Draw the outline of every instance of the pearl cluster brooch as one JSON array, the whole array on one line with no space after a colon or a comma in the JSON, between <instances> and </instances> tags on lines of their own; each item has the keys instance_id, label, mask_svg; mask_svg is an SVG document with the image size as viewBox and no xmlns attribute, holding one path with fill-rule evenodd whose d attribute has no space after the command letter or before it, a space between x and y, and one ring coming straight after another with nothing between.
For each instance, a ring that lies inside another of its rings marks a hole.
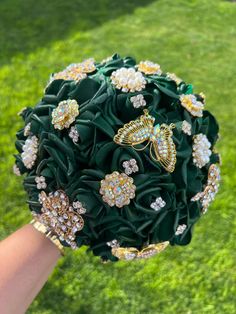
<instances>
[{"instance_id":1,"label":"pearl cluster brooch","mask_svg":"<svg viewBox=\"0 0 236 314\"><path fill-rule=\"evenodd\" d=\"M124 67L112 72L111 77L111 81L114 86L118 89L120 89L124 92L131 92L140 91L145 88L146 82L141 72L137 71L136 72L134 68L124 68Z\"/></svg>"},{"instance_id":2,"label":"pearl cluster brooch","mask_svg":"<svg viewBox=\"0 0 236 314\"><path fill-rule=\"evenodd\" d=\"M79 139L79 134L76 127L74 126L73 125L70 129L69 133L69 137L72 139L73 143L77 143Z\"/></svg>"},{"instance_id":3,"label":"pearl cluster brooch","mask_svg":"<svg viewBox=\"0 0 236 314\"><path fill-rule=\"evenodd\" d=\"M37 189L46 189L47 185L45 179L45 177L43 176L36 176L35 179L35 181L37 185Z\"/></svg>"},{"instance_id":4,"label":"pearl cluster brooch","mask_svg":"<svg viewBox=\"0 0 236 314\"><path fill-rule=\"evenodd\" d=\"M194 136L193 151L192 156L193 154L193 161L196 166L200 168L201 168L207 164L210 160L210 157L212 153L210 149L211 145L207 138L204 134L201 133Z\"/></svg>"},{"instance_id":5,"label":"pearl cluster brooch","mask_svg":"<svg viewBox=\"0 0 236 314\"><path fill-rule=\"evenodd\" d=\"M61 101L58 105L52 112L52 125L53 123L55 129L57 129L61 130L65 128L69 128L71 124L75 121L75 119L79 114L79 106L76 100L72 99L73 100L69 99L67 100Z\"/></svg>"},{"instance_id":6,"label":"pearl cluster brooch","mask_svg":"<svg viewBox=\"0 0 236 314\"><path fill-rule=\"evenodd\" d=\"M127 161L124 161L122 164L124 168L125 173L128 175L132 174L133 173L138 172L139 170L137 163L135 159L131 159Z\"/></svg>"},{"instance_id":7,"label":"pearl cluster brooch","mask_svg":"<svg viewBox=\"0 0 236 314\"><path fill-rule=\"evenodd\" d=\"M207 183L204 190L203 191L198 193L193 197L192 197L191 201L196 201L200 200L200 201L202 205L202 213L206 213L210 204L214 199L218 191L220 182L220 170L218 166L214 164L212 164L209 168L208 174L208 178Z\"/></svg>"},{"instance_id":8,"label":"pearl cluster brooch","mask_svg":"<svg viewBox=\"0 0 236 314\"><path fill-rule=\"evenodd\" d=\"M124 173L120 173L116 171L113 172L113 173L106 175L104 180L101 181L101 184L100 193L102 196L103 201L105 202L110 206L116 206L119 208L124 207L122 206L127 205L130 203L130 199L132 199L135 197L135 193L136 187L133 183L133 178L132 178L128 176Z\"/></svg>"},{"instance_id":9,"label":"pearl cluster brooch","mask_svg":"<svg viewBox=\"0 0 236 314\"><path fill-rule=\"evenodd\" d=\"M162 198L163 197L159 197L152 203L151 203L150 207L156 211L158 211L162 208L165 207L166 203Z\"/></svg>"},{"instance_id":10,"label":"pearl cluster brooch","mask_svg":"<svg viewBox=\"0 0 236 314\"><path fill-rule=\"evenodd\" d=\"M78 82L84 78L87 77L87 73L90 73L95 71L96 69L95 62L93 58L89 58L80 63L78 63L70 64L67 68L60 72L56 73L51 77L50 82L51 82L56 79L71 80L77 81Z\"/></svg>"},{"instance_id":11,"label":"pearl cluster brooch","mask_svg":"<svg viewBox=\"0 0 236 314\"><path fill-rule=\"evenodd\" d=\"M191 134L191 124L185 120L184 120L182 124L182 129L183 133L184 133L190 136Z\"/></svg>"},{"instance_id":12,"label":"pearl cluster brooch","mask_svg":"<svg viewBox=\"0 0 236 314\"><path fill-rule=\"evenodd\" d=\"M195 95L191 94L186 94L188 95L181 95L180 98L181 105L194 116L201 117L202 117L203 113L204 105L202 102L198 101Z\"/></svg>"},{"instance_id":13,"label":"pearl cluster brooch","mask_svg":"<svg viewBox=\"0 0 236 314\"><path fill-rule=\"evenodd\" d=\"M17 176L21 176L21 174L20 170L16 164L14 164L13 167L13 173Z\"/></svg>"},{"instance_id":14,"label":"pearl cluster brooch","mask_svg":"<svg viewBox=\"0 0 236 314\"><path fill-rule=\"evenodd\" d=\"M32 137L26 139L25 143L23 146L23 152L21 153L22 161L25 166L27 169L31 169L33 166L37 158L38 146L38 139L36 136L32 136Z\"/></svg>"},{"instance_id":15,"label":"pearl cluster brooch","mask_svg":"<svg viewBox=\"0 0 236 314\"><path fill-rule=\"evenodd\" d=\"M187 226L186 224L180 224L182 225L178 225L178 226L175 233L176 236L183 234L184 231L186 230Z\"/></svg>"},{"instance_id":16,"label":"pearl cluster brooch","mask_svg":"<svg viewBox=\"0 0 236 314\"><path fill-rule=\"evenodd\" d=\"M151 62L152 61L145 60L147 61L141 61L138 65L138 69L141 73L142 72L147 75L154 74L162 75L161 74L162 72L159 64Z\"/></svg>"},{"instance_id":17,"label":"pearl cluster brooch","mask_svg":"<svg viewBox=\"0 0 236 314\"><path fill-rule=\"evenodd\" d=\"M42 223L58 236L60 241L66 241L74 250L77 246L75 240L77 232L83 229L84 221L81 215L87 212L80 202L74 202L72 207L70 206L68 197L64 191L59 190L47 195L43 190L39 195L39 201L42 205L41 214L33 213L36 219Z\"/></svg>"},{"instance_id":18,"label":"pearl cluster brooch","mask_svg":"<svg viewBox=\"0 0 236 314\"><path fill-rule=\"evenodd\" d=\"M138 108L146 106L146 102L143 95L141 94L134 96L130 98L131 103L132 103L134 108Z\"/></svg>"},{"instance_id":19,"label":"pearl cluster brooch","mask_svg":"<svg viewBox=\"0 0 236 314\"><path fill-rule=\"evenodd\" d=\"M29 123L25 126L24 131L24 136L29 136L30 135L31 123Z\"/></svg>"}]
</instances>

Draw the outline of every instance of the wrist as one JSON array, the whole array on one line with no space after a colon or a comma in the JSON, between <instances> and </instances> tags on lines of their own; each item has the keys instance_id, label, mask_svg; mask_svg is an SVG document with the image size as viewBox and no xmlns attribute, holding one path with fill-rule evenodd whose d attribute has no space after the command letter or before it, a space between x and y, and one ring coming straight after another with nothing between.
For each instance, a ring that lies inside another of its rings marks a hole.
<instances>
[{"instance_id":1,"label":"wrist","mask_svg":"<svg viewBox=\"0 0 236 314\"><path fill-rule=\"evenodd\" d=\"M42 234L52 242L57 248L60 252L63 257L64 255L64 251L63 247L58 238L56 234L49 228L44 224L43 223L38 221L38 220L33 219L30 223L34 228L35 229Z\"/></svg>"}]
</instances>

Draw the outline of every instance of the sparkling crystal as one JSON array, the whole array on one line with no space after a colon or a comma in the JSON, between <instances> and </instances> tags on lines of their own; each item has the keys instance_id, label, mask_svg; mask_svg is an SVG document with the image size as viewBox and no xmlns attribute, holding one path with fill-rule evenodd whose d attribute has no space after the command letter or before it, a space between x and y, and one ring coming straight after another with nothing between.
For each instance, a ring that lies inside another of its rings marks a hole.
<instances>
[{"instance_id":1,"label":"sparkling crystal","mask_svg":"<svg viewBox=\"0 0 236 314\"><path fill-rule=\"evenodd\" d=\"M45 179L45 177L41 176L37 176L35 177L35 181L37 184L37 189L46 189L47 185Z\"/></svg>"},{"instance_id":2,"label":"sparkling crystal","mask_svg":"<svg viewBox=\"0 0 236 314\"><path fill-rule=\"evenodd\" d=\"M72 209L70 212L69 209L74 207L70 206L68 197L63 190L59 190L52 193L51 191L48 196L43 190L39 195L39 200L42 205L41 214L36 214L36 218L40 221L55 233L56 233L61 241L66 241L70 246L74 245L76 248L76 243L72 241L75 240L75 233L82 229L84 225L84 221L82 217L76 212ZM41 178L39 176L36 181L40 182Z\"/></svg>"},{"instance_id":3,"label":"sparkling crystal","mask_svg":"<svg viewBox=\"0 0 236 314\"><path fill-rule=\"evenodd\" d=\"M151 203L150 207L156 211L158 211L166 205L166 202L161 198L163 197L159 197L152 203Z\"/></svg>"},{"instance_id":4,"label":"sparkling crystal","mask_svg":"<svg viewBox=\"0 0 236 314\"><path fill-rule=\"evenodd\" d=\"M107 242L107 245L113 248L114 247L119 247L119 243L115 238L114 240Z\"/></svg>"},{"instance_id":5,"label":"sparkling crystal","mask_svg":"<svg viewBox=\"0 0 236 314\"><path fill-rule=\"evenodd\" d=\"M69 99L60 102L57 107L53 110L52 115L52 125L53 123L55 129L57 129L61 130L65 128L69 128L71 124L75 121L75 119L79 114L79 106L76 100L74 99Z\"/></svg>"},{"instance_id":6,"label":"sparkling crystal","mask_svg":"<svg viewBox=\"0 0 236 314\"><path fill-rule=\"evenodd\" d=\"M202 212L204 215L207 211L209 206L214 199L219 189L220 181L220 170L218 166L214 164L213 164L209 167L208 174L208 178L207 183L203 191L202 192L198 192L196 195L191 198L191 201L200 201L202 205Z\"/></svg>"},{"instance_id":7,"label":"sparkling crystal","mask_svg":"<svg viewBox=\"0 0 236 314\"><path fill-rule=\"evenodd\" d=\"M181 224L183 225L178 225L178 226L175 233L176 236L183 234L184 231L186 230L187 226L186 224Z\"/></svg>"},{"instance_id":8,"label":"sparkling crystal","mask_svg":"<svg viewBox=\"0 0 236 314\"><path fill-rule=\"evenodd\" d=\"M138 172L139 170L137 163L138 162L134 159L131 159L127 161L124 161L122 165L123 165L125 174L129 175L133 173Z\"/></svg>"},{"instance_id":9,"label":"sparkling crystal","mask_svg":"<svg viewBox=\"0 0 236 314\"><path fill-rule=\"evenodd\" d=\"M79 141L79 134L75 126L72 126L70 129L69 134L69 136L75 144L76 143Z\"/></svg>"},{"instance_id":10,"label":"sparkling crystal","mask_svg":"<svg viewBox=\"0 0 236 314\"><path fill-rule=\"evenodd\" d=\"M134 108L138 108L146 106L146 102L143 95L141 94L137 94L139 95L133 96L131 97L130 100L133 105Z\"/></svg>"},{"instance_id":11,"label":"sparkling crystal","mask_svg":"<svg viewBox=\"0 0 236 314\"><path fill-rule=\"evenodd\" d=\"M80 63L75 63L71 64L65 69L59 72L54 74L50 77L49 84L54 80L56 79L73 80L77 82L78 82L87 77L87 73L90 73L95 71L96 70L95 61L93 58L89 58Z\"/></svg>"},{"instance_id":12,"label":"sparkling crystal","mask_svg":"<svg viewBox=\"0 0 236 314\"><path fill-rule=\"evenodd\" d=\"M101 186L100 191L99 191L102 196L104 202L106 202L109 206L113 206L115 205L119 208L129 204L130 203L130 199L134 198L135 194L135 190L136 188L134 184L133 186L133 179L129 177L124 173L120 173L116 171L109 175L106 175L104 180L101 181Z\"/></svg>"}]
</instances>

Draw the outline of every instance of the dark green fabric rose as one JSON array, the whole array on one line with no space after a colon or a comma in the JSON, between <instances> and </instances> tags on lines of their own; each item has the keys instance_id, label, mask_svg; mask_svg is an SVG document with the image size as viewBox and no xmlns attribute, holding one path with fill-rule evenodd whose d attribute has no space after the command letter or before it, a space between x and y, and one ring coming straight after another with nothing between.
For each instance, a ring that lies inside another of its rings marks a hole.
<instances>
[{"instance_id":1,"label":"dark green fabric rose","mask_svg":"<svg viewBox=\"0 0 236 314\"><path fill-rule=\"evenodd\" d=\"M41 205L38 198L41 190L34 179L43 175L47 184L46 193L62 190L68 195L71 203L78 200L85 206L86 212L83 216L85 224L83 229L76 234L76 246L87 245L94 254L113 261L118 260L112 254L107 242L117 239L121 247L134 247L141 249L149 244L168 241L173 245L185 245L190 242L194 225L202 214L202 205L200 201L191 201L192 197L203 191L208 179L208 170L211 164L219 161L218 155L212 151L218 137L218 125L214 117L207 111L203 110L202 118L195 116L181 105L180 95L193 95L195 100L204 103L203 96L194 94L192 86L182 81L178 83L166 73L148 74L142 73L146 83L145 88L139 91L123 91L112 83L111 74L122 68L137 70L136 61L132 58L115 55L106 61L95 64L97 70L87 73L83 79L51 79L40 102L34 108L26 108L21 115L26 125L17 133L16 147L19 153L16 157L16 164L22 174L26 174L24 181L24 187L28 194L30 210L41 214ZM151 157L149 147L144 148L145 143L141 144L139 151L127 145L121 146L115 143L113 139L119 129L132 120L138 119L143 113L144 107L155 120L155 124L175 124L173 131L173 140L177 151L175 169L172 173L167 171ZM129 204L122 207L110 206L103 200L100 192L101 180L114 171L124 172L123 162L135 159L138 167L138 172L130 174L136 187L135 196ZM79 114L71 125L79 135L78 141L74 141L68 128L57 130L52 123L52 112L57 108L59 103L69 99L75 99L79 106ZM209 161L201 168L197 167L193 160L193 151L194 137L199 134L205 135L211 145L211 153ZM25 166L24 155L26 140L34 136L38 138L37 159L30 169ZM159 210L155 210L150 206L159 196L164 200L165 206ZM146 104L142 107L135 107L131 99L141 94ZM183 121L187 122L191 128L191 136L183 132ZM176 233L179 225L186 225L185 230L180 234ZM66 242L62 241L63 245L68 246ZM28 124L28 132L24 129Z\"/></svg>"}]
</instances>

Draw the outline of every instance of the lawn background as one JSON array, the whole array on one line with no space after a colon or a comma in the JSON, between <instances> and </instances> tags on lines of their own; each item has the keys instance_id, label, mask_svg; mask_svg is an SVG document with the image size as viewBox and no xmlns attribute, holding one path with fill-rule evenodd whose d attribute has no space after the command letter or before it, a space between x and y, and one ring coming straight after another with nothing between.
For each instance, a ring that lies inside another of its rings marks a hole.
<instances>
[{"instance_id":1,"label":"lawn background","mask_svg":"<svg viewBox=\"0 0 236 314\"><path fill-rule=\"evenodd\" d=\"M68 251L65 258L61 259L50 279L32 305L27 313L40 314L95 314L99 313L120 314L167 314L171 313L184 314L232 314L236 313L235 299L236 291L236 248L235 244L236 204L236 58L236 3L228 1L210 0L161 0L157 1L125 0L70 1L56 0L1 0L0 5L0 176L1 191L0 200L0 240L31 219L25 203L26 196L21 185L21 178L15 177L12 173L15 131L23 125L17 113L22 107L34 105L41 97L50 73L58 71L68 64L93 56L98 61L116 52L124 56L129 55L134 56L139 60L148 59L160 63L164 71L174 72L186 81L194 84L196 92L204 92L207 96L207 107L217 118L221 126L221 139L216 147L222 154L222 187L216 200L207 213L196 226L194 236L190 245L186 247L170 247L166 251L150 260L130 263L102 264L83 248L75 252Z\"/></svg>"}]
</instances>

